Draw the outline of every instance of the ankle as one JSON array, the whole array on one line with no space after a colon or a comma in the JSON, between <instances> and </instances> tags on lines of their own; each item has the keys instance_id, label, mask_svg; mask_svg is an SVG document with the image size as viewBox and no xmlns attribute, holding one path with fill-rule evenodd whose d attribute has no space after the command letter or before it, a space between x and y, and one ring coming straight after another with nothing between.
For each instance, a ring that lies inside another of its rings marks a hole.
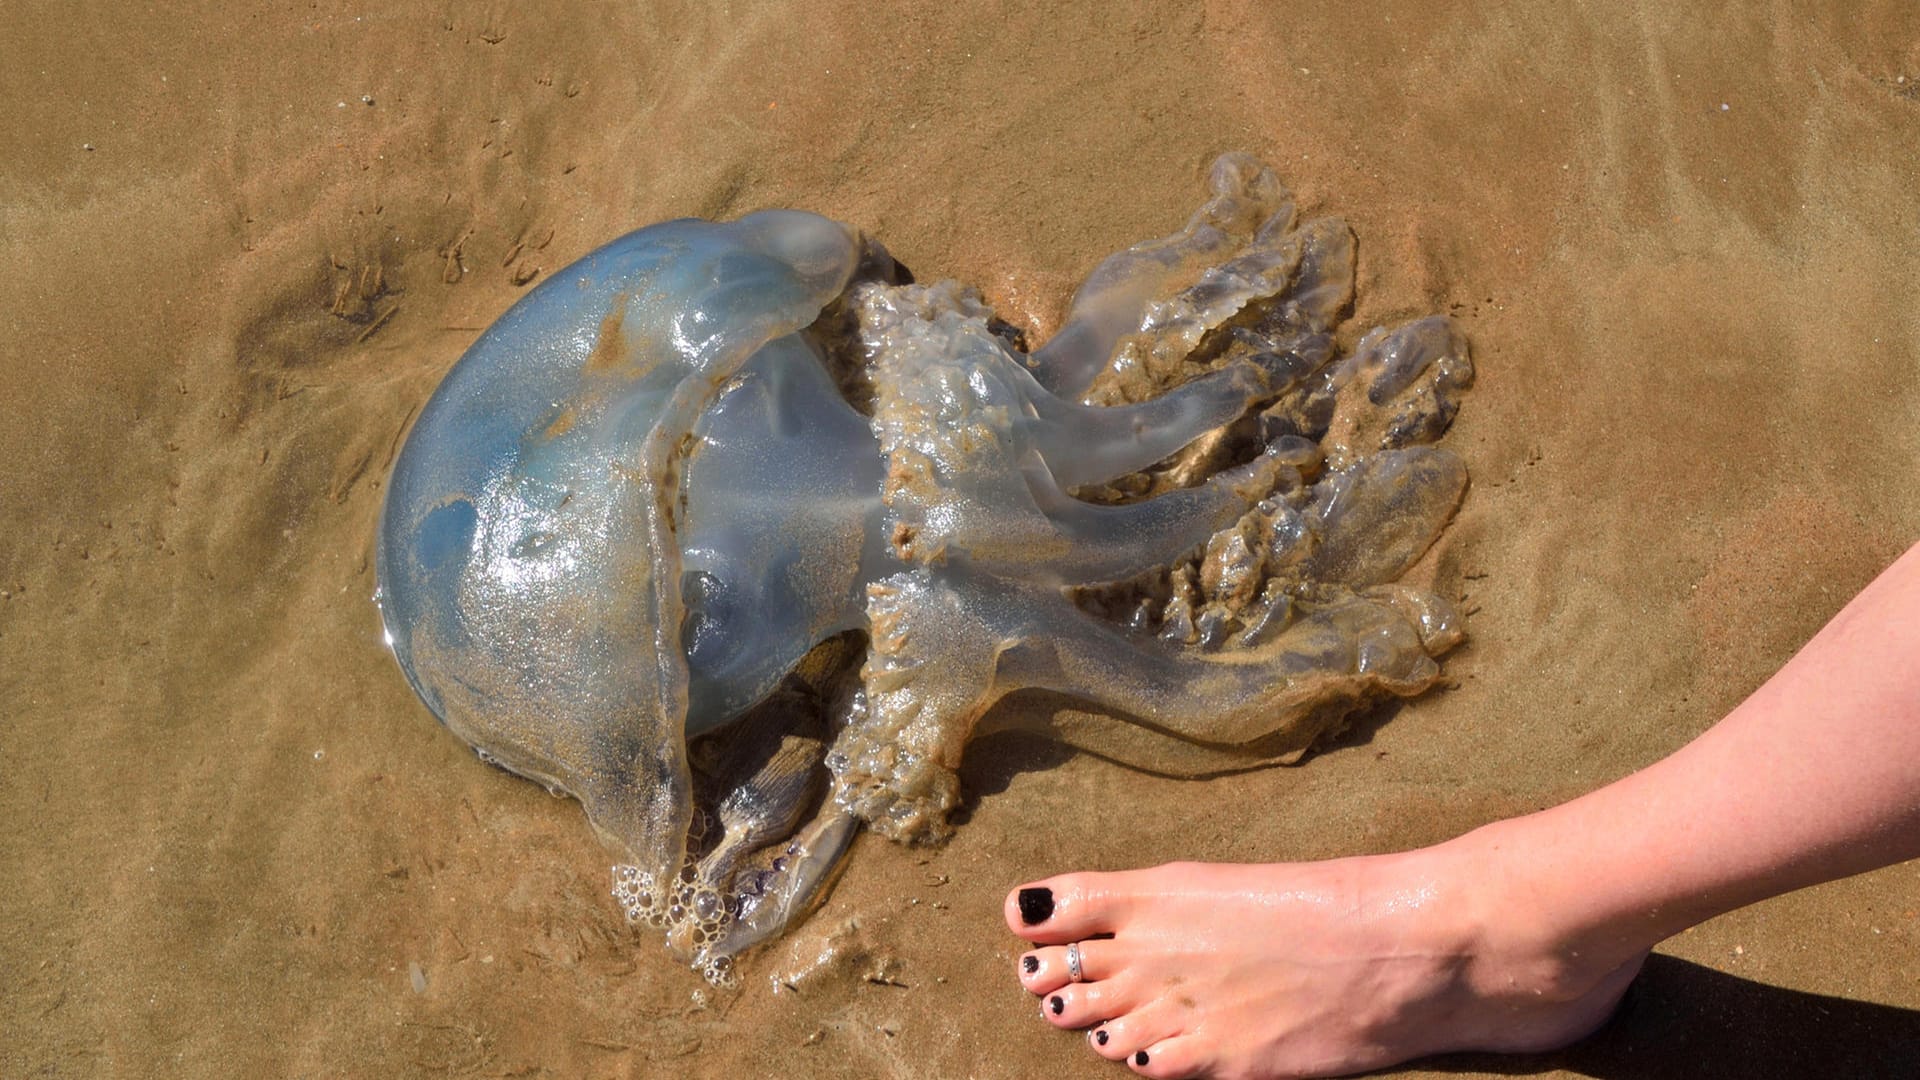
<instances>
[{"instance_id":1,"label":"ankle","mask_svg":"<svg viewBox=\"0 0 1920 1080\"><path fill-rule=\"evenodd\" d=\"M1499 822L1427 850L1435 862L1434 874L1454 897L1465 965L1464 978L1478 993L1548 1003L1579 1001L1615 981L1624 965L1637 965L1653 942L1640 942L1595 919L1591 907L1567 903L1561 888L1586 886L1552 879L1552 863L1534 858L1512 822Z\"/></svg>"}]
</instances>

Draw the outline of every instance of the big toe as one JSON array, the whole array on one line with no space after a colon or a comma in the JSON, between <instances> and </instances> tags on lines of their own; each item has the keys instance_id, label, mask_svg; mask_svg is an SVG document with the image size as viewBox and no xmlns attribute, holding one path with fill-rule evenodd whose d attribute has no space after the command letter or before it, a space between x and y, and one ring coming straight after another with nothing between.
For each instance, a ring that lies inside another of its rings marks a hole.
<instances>
[{"instance_id":1,"label":"big toe","mask_svg":"<svg viewBox=\"0 0 1920 1080\"><path fill-rule=\"evenodd\" d=\"M1124 874L1075 873L1057 876L1022 886L1009 894L1004 905L1005 920L1014 933L1027 941L1044 944L1062 944L1116 932L1127 903Z\"/></svg>"}]
</instances>

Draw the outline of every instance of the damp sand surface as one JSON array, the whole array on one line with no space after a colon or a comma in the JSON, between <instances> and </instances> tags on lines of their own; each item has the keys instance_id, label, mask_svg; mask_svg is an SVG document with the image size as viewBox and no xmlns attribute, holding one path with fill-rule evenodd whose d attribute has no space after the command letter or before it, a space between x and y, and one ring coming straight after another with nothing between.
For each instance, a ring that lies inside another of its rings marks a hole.
<instances>
[{"instance_id":1,"label":"damp sand surface","mask_svg":"<svg viewBox=\"0 0 1920 1080\"><path fill-rule=\"evenodd\" d=\"M1673 751L1750 691L1920 531L1920 188L1920 14L1907 2L1749 4L1694 14L1659 4L1541 4L1506 12L1417 3L938 5L339 5L54 5L31 0L0 10L9 145L0 169L0 367L12 406L0 458L0 1075L931 1076L1116 1075L1019 992L998 901L1013 883L1067 867L1120 868L1173 859L1296 859L1415 846L1582 792ZM862 836L824 907L788 939L746 960L739 990L714 991L623 925L608 896L607 859L576 806L480 763L416 702L380 644L369 556L385 473L411 416L461 350L531 284L618 233L661 218L801 206L871 229L919 276L976 282L1003 314L1043 336L1099 257L1183 221L1207 161L1231 148L1268 160L1313 211L1345 215L1361 238L1358 311L1345 332L1442 310L1471 336L1480 378L1449 440L1475 477L1461 514L1425 567L1473 612L1444 689L1367 719L1305 764L1195 782L1149 776L1009 731L971 749L964 825L944 849L907 849ZM1898 1075L1920 1045L1920 866L1899 866L1722 917L1666 944L1615 1024L1576 1050L1514 1061L1457 1057L1405 1070L1611 1076Z\"/></svg>"}]
</instances>

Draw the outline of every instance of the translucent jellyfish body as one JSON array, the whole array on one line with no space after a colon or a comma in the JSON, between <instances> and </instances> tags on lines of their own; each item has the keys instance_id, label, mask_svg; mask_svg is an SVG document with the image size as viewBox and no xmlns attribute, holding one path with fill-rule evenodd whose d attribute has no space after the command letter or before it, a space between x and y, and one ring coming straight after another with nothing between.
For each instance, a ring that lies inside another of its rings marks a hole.
<instances>
[{"instance_id":1,"label":"translucent jellyfish body","mask_svg":"<svg viewBox=\"0 0 1920 1080\"><path fill-rule=\"evenodd\" d=\"M1271 173L1243 155L1225 155L1210 172L1210 197L1180 232L1118 252L1094 269L1054 338L1031 354L970 288L909 284L877 243L815 214L770 210L727 223L676 220L617 239L539 286L476 341L425 406L396 463L378 538L383 619L399 665L429 708L486 759L576 797L620 859L614 890L631 917L663 928L675 950L720 980L737 951L779 932L811 903L860 824L905 841L941 838L959 794L956 767L979 718L1005 693L1040 687L1224 761L1291 759L1369 700L1424 691L1462 629L1446 601L1397 582L1443 529L1467 486L1460 458L1437 446L1473 376L1464 341L1446 318L1371 332L1343 357L1332 334L1352 300L1353 239L1343 222L1295 219L1291 198Z\"/></svg>"}]
</instances>

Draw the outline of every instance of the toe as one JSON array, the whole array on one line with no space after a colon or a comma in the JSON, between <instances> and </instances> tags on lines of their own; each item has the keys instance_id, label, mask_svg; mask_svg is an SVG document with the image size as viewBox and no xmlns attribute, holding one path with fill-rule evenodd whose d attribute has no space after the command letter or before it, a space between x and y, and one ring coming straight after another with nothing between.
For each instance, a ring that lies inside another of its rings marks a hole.
<instances>
[{"instance_id":1,"label":"toe","mask_svg":"<svg viewBox=\"0 0 1920 1080\"><path fill-rule=\"evenodd\" d=\"M1114 1038L1113 1032L1104 1023L1088 1028L1087 1035L1090 1046L1095 1053L1110 1060L1118 1061L1126 1056Z\"/></svg>"},{"instance_id":2,"label":"toe","mask_svg":"<svg viewBox=\"0 0 1920 1080\"><path fill-rule=\"evenodd\" d=\"M1024 987L1034 994L1045 994L1074 982L1069 955L1070 946L1042 946L1021 955L1018 961L1018 977ZM1078 943L1081 982L1094 982L1111 977L1121 969L1120 947L1112 940L1093 940Z\"/></svg>"},{"instance_id":3,"label":"toe","mask_svg":"<svg viewBox=\"0 0 1920 1080\"><path fill-rule=\"evenodd\" d=\"M1177 1080L1206 1074L1212 1059L1203 1040L1194 1036L1175 1036L1137 1051L1126 1059L1126 1063L1135 1073L1160 1080Z\"/></svg>"},{"instance_id":4,"label":"toe","mask_svg":"<svg viewBox=\"0 0 1920 1080\"><path fill-rule=\"evenodd\" d=\"M1126 1059L1130 1062L1142 1051L1148 1051L1151 1059L1151 1046L1184 1033L1181 1022L1184 1010L1176 1009L1163 998L1117 1016L1098 1027L1107 1031L1109 1036L1106 1046L1101 1048L1102 1054L1115 1060Z\"/></svg>"},{"instance_id":5,"label":"toe","mask_svg":"<svg viewBox=\"0 0 1920 1080\"><path fill-rule=\"evenodd\" d=\"M1042 1015L1057 1027L1072 1029L1096 1026L1112 1017L1123 1015L1140 1005L1138 991L1131 980L1114 979L1099 982L1070 984L1041 996Z\"/></svg>"},{"instance_id":6,"label":"toe","mask_svg":"<svg viewBox=\"0 0 1920 1080\"><path fill-rule=\"evenodd\" d=\"M1004 904L1006 923L1019 937L1041 944L1060 944L1114 932L1124 906L1126 893L1119 887L1123 874L1068 874L1025 885L1009 894Z\"/></svg>"}]
</instances>

